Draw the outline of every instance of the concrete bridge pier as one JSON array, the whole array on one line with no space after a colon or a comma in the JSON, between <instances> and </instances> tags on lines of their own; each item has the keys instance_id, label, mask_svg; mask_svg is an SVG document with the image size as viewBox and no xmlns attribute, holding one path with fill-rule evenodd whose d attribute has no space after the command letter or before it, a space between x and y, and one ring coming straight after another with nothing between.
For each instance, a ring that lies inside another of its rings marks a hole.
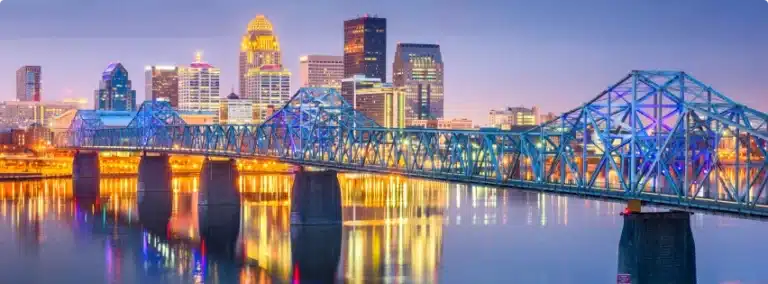
<instances>
[{"instance_id":1,"label":"concrete bridge pier","mask_svg":"<svg viewBox=\"0 0 768 284\"><path fill-rule=\"evenodd\" d=\"M291 215L291 225L341 225L342 221L341 202L341 193L336 171L329 170L325 171L306 171L301 167L295 174L292 190Z\"/></svg>"},{"instance_id":2,"label":"concrete bridge pier","mask_svg":"<svg viewBox=\"0 0 768 284\"><path fill-rule=\"evenodd\" d=\"M619 248L618 271L619 277L629 277L632 284L657 283L672 283L681 284L696 283L695 245L690 225L690 213L678 211L670 212L632 212L623 214L624 222Z\"/></svg>"},{"instance_id":3,"label":"concrete bridge pier","mask_svg":"<svg viewBox=\"0 0 768 284\"><path fill-rule=\"evenodd\" d=\"M235 159L221 160L205 159L200 175L200 185L198 191L198 217L200 237L209 255L230 260L241 259L237 257L241 252L242 248L238 242L241 218L240 212L241 200L238 184L238 173Z\"/></svg>"},{"instance_id":4,"label":"concrete bridge pier","mask_svg":"<svg viewBox=\"0 0 768 284\"><path fill-rule=\"evenodd\" d=\"M99 156L98 152L78 151L74 154L73 165L73 194L77 197L84 197L95 198L99 196L100 186L100 169Z\"/></svg>"},{"instance_id":5,"label":"concrete bridge pier","mask_svg":"<svg viewBox=\"0 0 768 284\"><path fill-rule=\"evenodd\" d=\"M168 232L168 223L171 217L172 203L172 173L169 162L169 156L166 154L148 154L144 153L141 158L138 171L138 207L139 219L141 223L148 231L162 236L166 236Z\"/></svg>"}]
</instances>

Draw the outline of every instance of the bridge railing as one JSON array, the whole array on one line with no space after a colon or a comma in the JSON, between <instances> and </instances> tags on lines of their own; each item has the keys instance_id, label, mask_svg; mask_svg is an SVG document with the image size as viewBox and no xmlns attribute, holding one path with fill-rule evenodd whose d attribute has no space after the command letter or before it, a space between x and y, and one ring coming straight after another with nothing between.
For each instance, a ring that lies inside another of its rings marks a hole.
<instances>
[{"instance_id":1,"label":"bridge railing","mask_svg":"<svg viewBox=\"0 0 768 284\"><path fill-rule=\"evenodd\" d=\"M135 129L102 129L85 138L81 137L73 147L84 149L139 151L154 151L236 157L257 157L281 160L285 162L375 172L393 173L450 180L536 188L598 196L633 198L700 208L722 207L737 211L768 212L765 207L768 203L763 192L767 178L765 139L754 135L730 133L727 127L714 121L701 118L701 114L691 111L687 115L688 131L680 131L684 127L649 138L635 137L643 152L656 152L659 156L626 155L629 145L611 145L612 152L606 153L606 142L592 140L589 128L582 128L580 136L571 132L496 132L447 130L326 127L306 128L281 125L192 125L161 127L151 134ZM635 183L630 183L632 158L637 166ZM703 131L703 124L721 131ZM721 154L736 149L740 155Z\"/></svg>"}]
</instances>

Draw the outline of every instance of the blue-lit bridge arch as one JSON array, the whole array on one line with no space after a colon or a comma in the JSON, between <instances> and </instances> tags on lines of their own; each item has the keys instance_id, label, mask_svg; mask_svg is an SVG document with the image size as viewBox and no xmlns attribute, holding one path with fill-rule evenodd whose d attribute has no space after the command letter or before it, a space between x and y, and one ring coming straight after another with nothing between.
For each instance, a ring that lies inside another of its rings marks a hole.
<instances>
[{"instance_id":1,"label":"blue-lit bridge arch","mask_svg":"<svg viewBox=\"0 0 768 284\"><path fill-rule=\"evenodd\" d=\"M499 131L467 131L432 129L385 129L355 110L333 89L303 88L281 109L261 125L188 125L170 118L168 110L139 112L136 119L158 123L133 124L123 128L69 131L63 146L83 150L145 151L231 157L253 157L278 160L289 163L355 171L402 174L409 176L548 191L627 200L636 199L674 207L764 216L768 216L768 199L765 190L768 179L768 115L736 102L684 72L660 71L632 71L588 102L548 122L523 132ZM165 119L138 118L159 116Z\"/></svg>"}]
</instances>

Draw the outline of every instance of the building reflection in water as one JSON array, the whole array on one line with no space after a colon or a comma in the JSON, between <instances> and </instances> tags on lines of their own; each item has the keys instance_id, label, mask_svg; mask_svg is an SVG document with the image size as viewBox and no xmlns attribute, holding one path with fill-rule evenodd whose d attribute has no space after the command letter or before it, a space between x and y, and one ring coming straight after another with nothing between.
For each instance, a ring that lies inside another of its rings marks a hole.
<instances>
[{"instance_id":1,"label":"building reflection in water","mask_svg":"<svg viewBox=\"0 0 768 284\"><path fill-rule=\"evenodd\" d=\"M216 248L211 248L200 234L200 214L197 202L198 177L194 176L173 177L169 216L142 214L138 202L136 178L102 178L101 183L101 198L94 200L73 200L70 180L53 179L37 181L0 182L0 210L4 224L12 224L22 247L34 250L46 235L40 223L53 221L65 223L77 234L98 234L108 236L104 247L109 278L120 278L122 265L135 265L144 274L135 277L176 277L189 282L234 282L250 283L290 282L303 276L297 265L311 263L315 269L330 270L323 273L350 283L379 282L393 282L436 283L438 279L442 250L444 226L482 226L515 225L538 227L568 226L569 222L569 208L576 206L591 209L578 211L599 215L615 215L620 210L615 204L536 193L404 178L396 176L347 174L338 175L342 191L343 225L340 232L301 233L314 238L322 238L324 242L318 244L298 235L292 236L304 246L292 244L290 208L291 175L242 175L239 182L243 200L239 218L232 218L236 236L232 238L234 253L213 257ZM335 239L341 244L336 257L317 259L295 259L308 255L302 251L321 251Z\"/></svg>"}]
</instances>

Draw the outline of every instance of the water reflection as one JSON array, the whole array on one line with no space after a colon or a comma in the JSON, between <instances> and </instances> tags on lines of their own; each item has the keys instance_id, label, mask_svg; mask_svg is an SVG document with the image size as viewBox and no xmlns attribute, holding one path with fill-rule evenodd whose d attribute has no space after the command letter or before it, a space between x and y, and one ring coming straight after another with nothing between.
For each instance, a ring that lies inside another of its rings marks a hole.
<instances>
[{"instance_id":1,"label":"water reflection","mask_svg":"<svg viewBox=\"0 0 768 284\"><path fill-rule=\"evenodd\" d=\"M409 179L395 176L345 174L338 177L342 189L343 227L303 229L290 226L290 207L291 175L242 175L239 181L243 205L237 210L198 207L198 179L194 176L174 176L170 195L138 195L136 178L101 178L99 199L73 198L70 180L49 180L0 183L0 254L0 263L9 269L24 264L31 270L59 271L57 278L50 273L0 275L14 283L83 281L87 282L142 283L284 283L299 279L326 282L336 278L350 283L386 282L430 283L440 282L465 283L477 278L486 282L564 283L603 283L615 278L616 254L622 219L616 214L624 205L614 203L487 187ZM744 228L747 221L696 214L691 221L695 231L728 228ZM705 258L700 275L715 282L737 278L724 272L734 268L720 264L708 266ZM707 255L717 241L705 234L696 236L704 244L703 255ZM746 263L742 256L731 255L732 263ZM590 260L580 259L579 255L594 255ZM50 259L51 264L42 264L38 259Z\"/></svg>"}]
</instances>

